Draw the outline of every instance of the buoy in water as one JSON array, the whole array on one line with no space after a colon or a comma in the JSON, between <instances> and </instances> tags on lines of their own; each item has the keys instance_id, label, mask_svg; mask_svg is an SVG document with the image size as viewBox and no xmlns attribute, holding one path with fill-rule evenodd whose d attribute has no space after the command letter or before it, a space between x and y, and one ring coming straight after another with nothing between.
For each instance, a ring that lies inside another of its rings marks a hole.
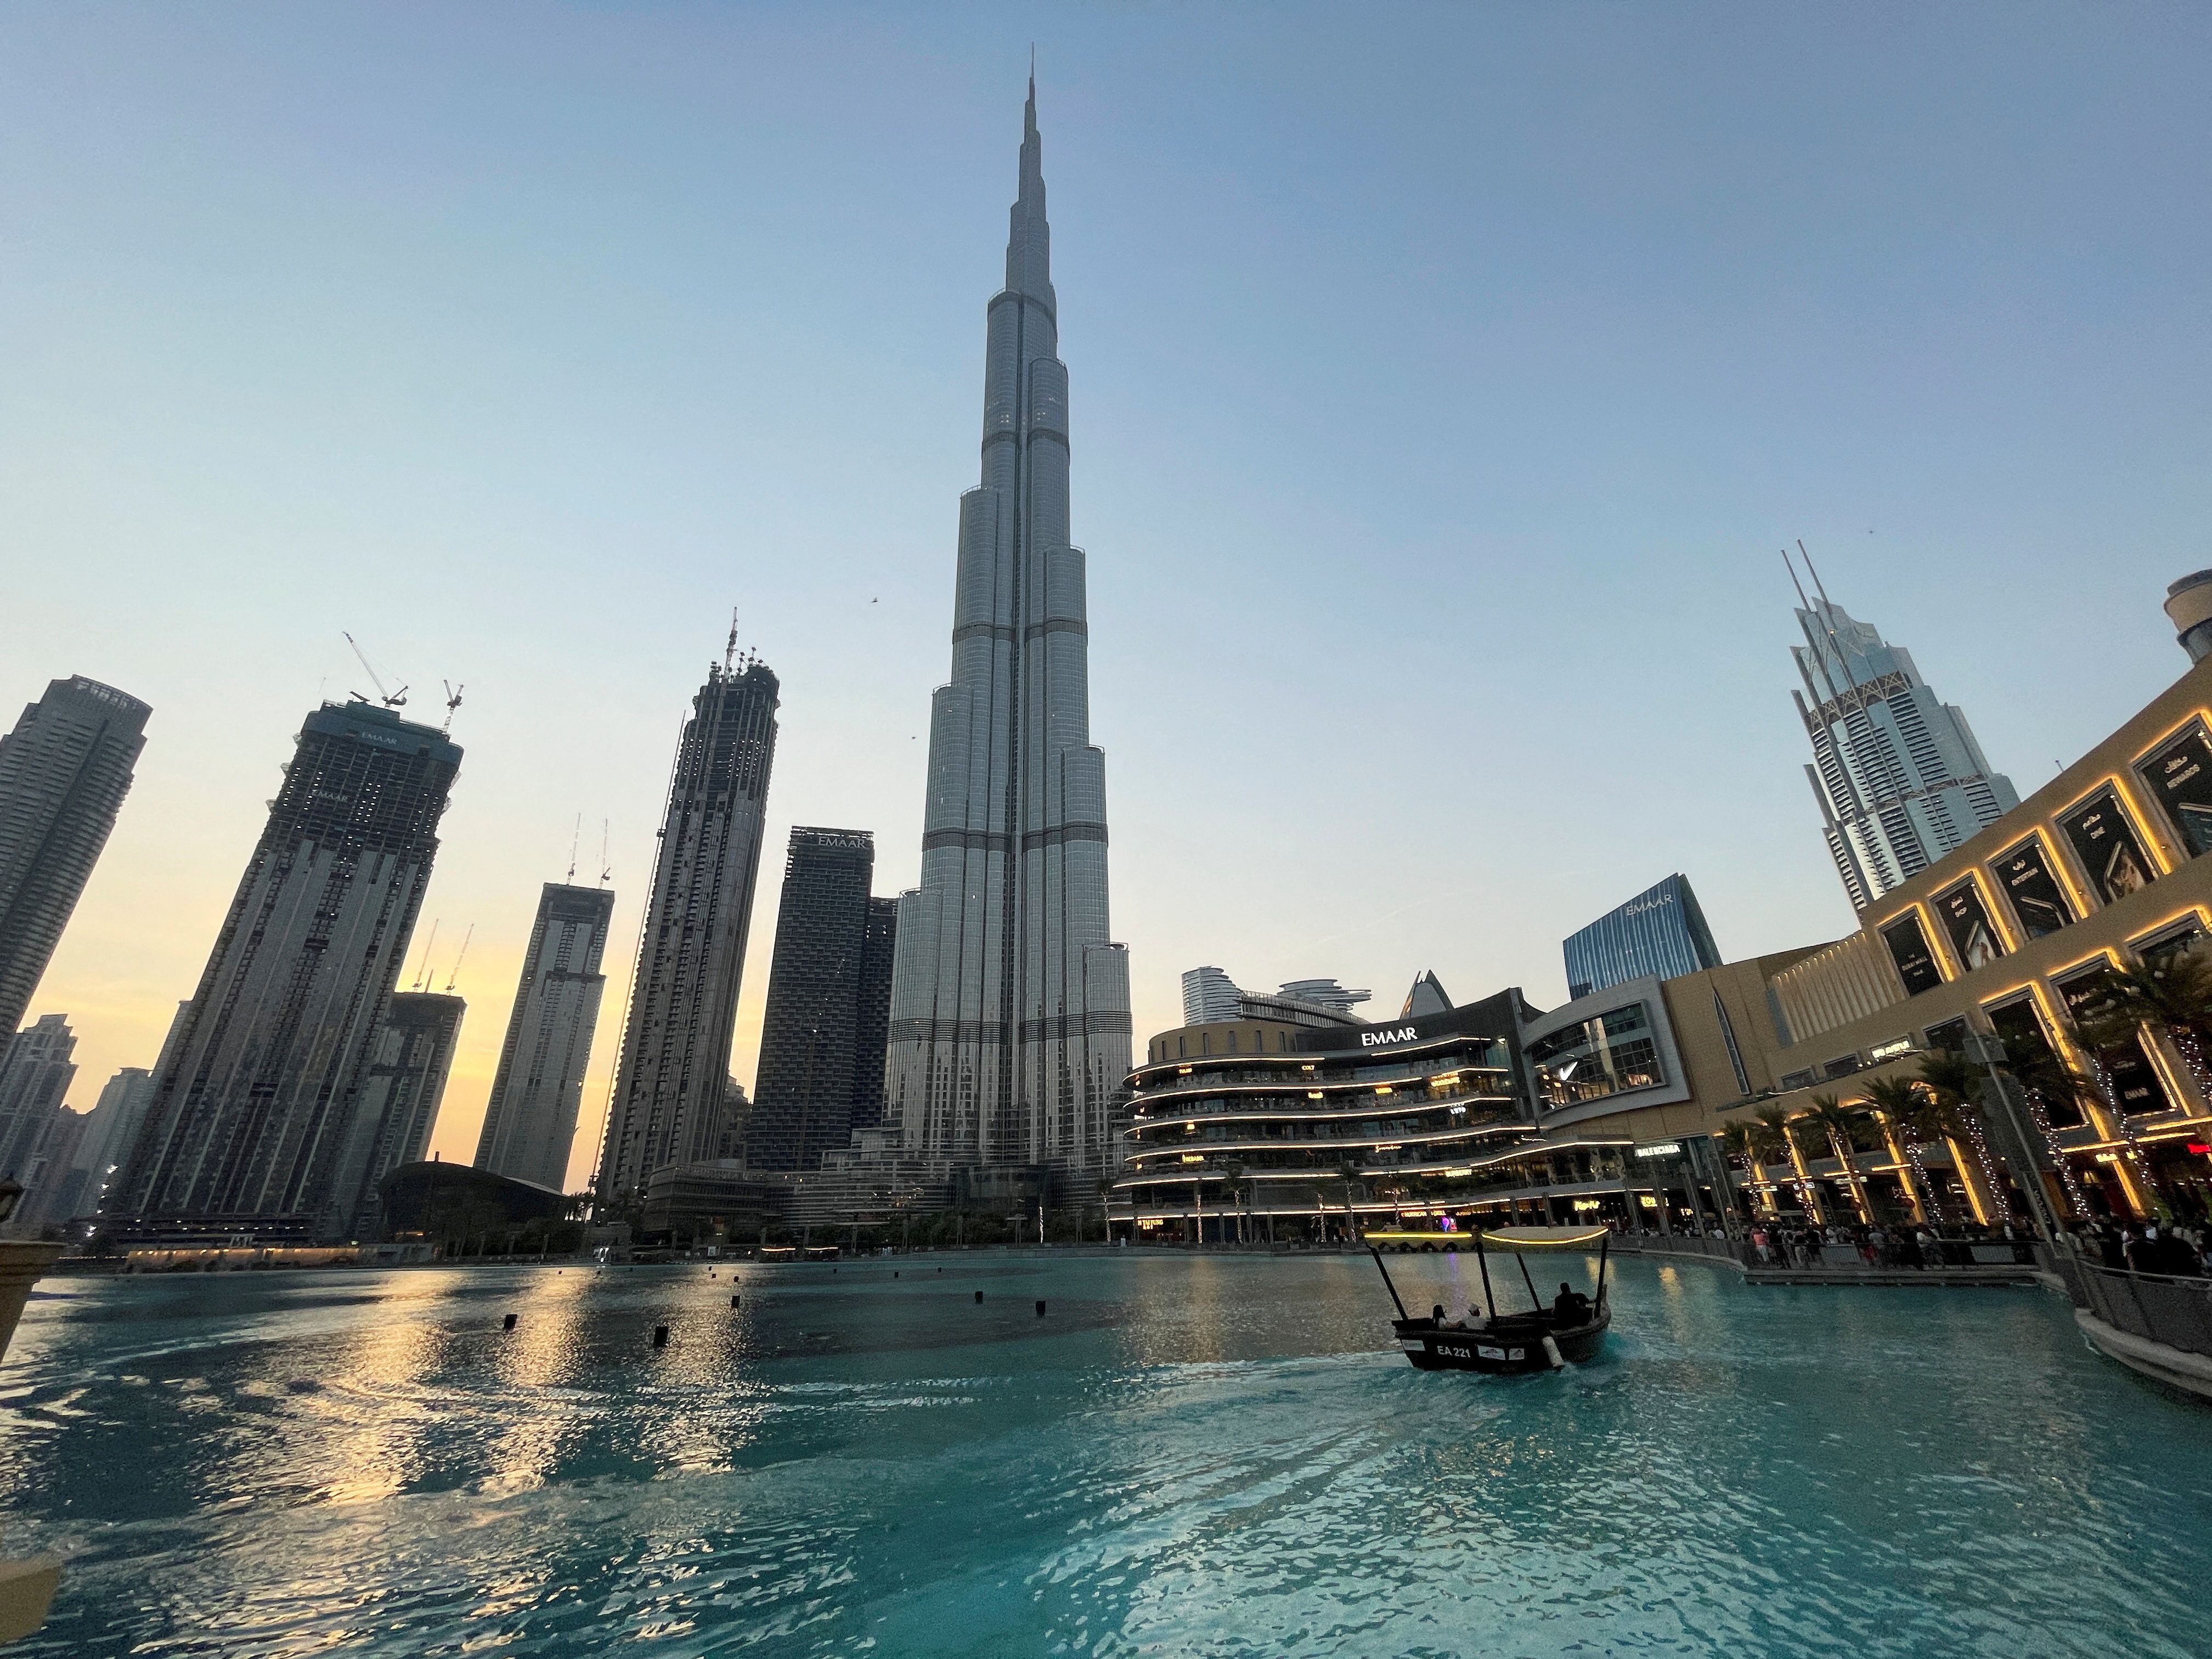
<instances>
[{"instance_id":1,"label":"buoy in water","mask_svg":"<svg viewBox=\"0 0 2212 1659\"><path fill-rule=\"evenodd\" d=\"M653 1346L656 1349L663 1348L666 1346L668 1338L668 1327L665 1325L655 1326L653 1339Z\"/></svg>"},{"instance_id":2,"label":"buoy in water","mask_svg":"<svg viewBox=\"0 0 2212 1659\"><path fill-rule=\"evenodd\" d=\"M1047 1303L1041 1299L1036 1302L1036 1314L1041 1318L1046 1315Z\"/></svg>"},{"instance_id":3,"label":"buoy in water","mask_svg":"<svg viewBox=\"0 0 2212 1659\"><path fill-rule=\"evenodd\" d=\"M733 1309L739 1307L741 1300L740 1295L733 1294L730 1300L730 1306Z\"/></svg>"},{"instance_id":4,"label":"buoy in water","mask_svg":"<svg viewBox=\"0 0 2212 1659\"><path fill-rule=\"evenodd\" d=\"M983 1292L978 1289L974 1294L975 1302L979 1304L983 1301Z\"/></svg>"},{"instance_id":5,"label":"buoy in water","mask_svg":"<svg viewBox=\"0 0 2212 1659\"><path fill-rule=\"evenodd\" d=\"M503 1330L511 1331L516 1328L518 1322L518 1316L511 1312L504 1316L503 1325Z\"/></svg>"}]
</instances>

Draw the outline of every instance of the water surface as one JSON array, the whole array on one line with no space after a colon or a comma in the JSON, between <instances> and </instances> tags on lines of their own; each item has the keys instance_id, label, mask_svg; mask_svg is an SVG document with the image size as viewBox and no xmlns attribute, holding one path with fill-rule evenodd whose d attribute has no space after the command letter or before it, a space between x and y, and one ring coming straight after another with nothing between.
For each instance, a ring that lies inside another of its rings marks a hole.
<instances>
[{"instance_id":1,"label":"water surface","mask_svg":"<svg viewBox=\"0 0 2212 1659\"><path fill-rule=\"evenodd\" d=\"M1577 1371L1504 1382L1413 1371L1390 1346L1379 1284L1366 1260L997 1254L821 1266L449 1271L46 1280L0 1374L0 1545L73 1554L49 1626L10 1656L638 1656L726 1655L1609 1656L2203 1655L2197 1588L2212 1576L2212 1413L2166 1398L2082 1349L2063 1303L2042 1292L1755 1289L1705 1265L1625 1264L1607 1357ZM1474 1262L1429 1257L1399 1267L1410 1304L1468 1301Z\"/></svg>"}]
</instances>

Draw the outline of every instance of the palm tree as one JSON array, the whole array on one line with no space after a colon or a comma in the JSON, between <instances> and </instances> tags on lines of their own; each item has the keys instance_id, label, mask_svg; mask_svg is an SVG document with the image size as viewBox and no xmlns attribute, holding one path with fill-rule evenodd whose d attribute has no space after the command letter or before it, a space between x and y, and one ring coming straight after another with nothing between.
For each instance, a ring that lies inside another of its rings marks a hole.
<instances>
[{"instance_id":1,"label":"palm tree","mask_svg":"<svg viewBox=\"0 0 2212 1659\"><path fill-rule=\"evenodd\" d=\"M1741 1120L1730 1120L1721 1126L1718 1138L1726 1153L1741 1164L1747 1176L1754 1180L1758 1178L1757 1165L1759 1139L1764 1133L1763 1127ZM1751 1194L1747 1187L1738 1193L1747 1221L1751 1218Z\"/></svg>"},{"instance_id":2,"label":"palm tree","mask_svg":"<svg viewBox=\"0 0 2212 1659\"><path fill-rule=\"evenodd\" d=\"M1934 1109L1922 1114L1919 1121L1926 1133L1940 1133L1947 1144L1978 1219L1989 1225L1998 1218L2002 1185L1990 1160L1978 1097L1984 1080L1981 1069L1957 1051L1942 1049L1922 1058L1918 1078ZM1961 1144L1972 1146L1975 1156L1972 1166L1961 1154Z\"/></svg>"},{"instance_id":3,"label":"palm tree","mask_svg":"<svg viewBox=\"0 0 2212 1659\"><path fill-rule=\"evenodd\" d=\"M2107 1018L2117 1026L2148 1025L2170 1039L2186 1063L2202 1093L2212 1097L2212 1075L2208 1075L2204 1043L2205 1033L2212 1029L2212 960L2192 949L2171 952L2134 966L2111 970L2104 978ZM2130 1030L2120 1035L2120 1042L2134 1034Z\"/></svg>"},{"instance_id":4,"label":"palm tree","mask_svg":"<svg viewBox=\"0 0 2212 1659\"><path fill-rule=\"evenodd\" d=\"M1784 1152L1791 1167L1801 1204L1808 1217L1815 1222L1824 1219L1805 1167L1802 1152L1790 1127L1790 1120L1784 1109L1777 1103L1760 1107L1753 1115L1774 1138L1771 1143Z\"/></svg>"},{"instance_id":5,"label":"palm tree","mask_svg":"<svg viewBox=\"0 0 2212 1659\"><path fill-rule=\"evenodd\" d=\"M2095 1082L2086 1073L2074 1067L2045 1042L2009 1043L2006 1069L2027 1097L2030 1120L2042 1137L2069 1205L2077 1217L2088 1214L2087 1203L2051 1121L2051 1106L2062 1103L2075 1108L2078 1121L2081 1106L2102 1103Z\"/></svg>"},{"instance_id":6,"label":"palm tree","mask_svg":"<svg viewBox=\"0 0 2212 1659\"><path fill-rule=\"evenodd\" d=\"M1923 1220L1933 1219L1941 1224L1943 1213L1927 1178L1922 1151L1917 1140L1909 1139L1910 1127L1923 1103L1920 1085L1908 1078L1893 1077L1875 1080L1865 1085L1866 1102L1891 1146L1892 1154L1905 1169L1907 1193Z\"/></svg>"},{"instance_id":7,"label":"palm tree","mask_svg":"<svg viewBox=\"0 0 2212 1659\"><path fill-rule=\"evenodd\" d=\"M1811 1109L1802 1115L1802 1120L1816 1125L1826 1133L1832 1152L1841 1164L1844 1178L1863 1222L1872 1223L1872 1212L1863 1184L1855 1166L1852 1133L1858 1115L1843 1106L1833 1094L1814 1095Z\"/></svg>"}]
</instances>

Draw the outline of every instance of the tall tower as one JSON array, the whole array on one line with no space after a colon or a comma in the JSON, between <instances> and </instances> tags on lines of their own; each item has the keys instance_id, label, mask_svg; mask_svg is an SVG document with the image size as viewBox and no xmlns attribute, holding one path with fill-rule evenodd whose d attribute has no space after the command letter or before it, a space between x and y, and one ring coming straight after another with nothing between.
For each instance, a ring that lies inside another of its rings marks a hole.
<instances>
[{"instance_id":1,"label":"tall tower","mask_svg":"<svg viewBox=\"0 0 2212 1659\"><path fill-rule=\"evenodd\" d=\"M846 1148L854 1127L871 1127L881 1111L890 963L895 927L885 927L870 894L873 861L872 836L865 831L794 827L781 893L752 1107L744 1137L746 1161L757 1170L803 1170L819 1168L823 1152Z\"/></svg>"},{"instance_id":2,"label":"tall tower","mask_svg":"<svg viewBox=\"0 0 2212 1659\"><path fill-rule=\"evenodd\" d=\"M652 1170L714 1158L718 1147L740 981L759 865L765 803L777 729L778 681L765 665L744 662L712 667L684 730L672 781L596 1187L603 1200L642 1190Z\"/></svg>"},{"instance_id":3,"label":"tall tower","mask_svg":"<svg viewBox=\"0 0 2212 1659\"><path fill-rule=\"evenodd\" d=\"M1043 1165L1070 1176L1112 1168L1111 1111L1130 1062L1127 952L1109 939L1103 752L1089 743L1085 554L1069 544L1066 372L1056 354L1056 313L1032 78L1002 290L989 302L981 484L962 497L950 683L933 692L920 887L900 897L886 1103L907 1152L970 1165Z\"/></svg>"},{"instance_id":4,"label":"tall tower","mask_svg":"<svg viewBox=\"0 0 2212 1659\"><path fill-rule=\"evenodd\" d=\"M355 1129L368 1051L385 1021L438 846L436 834L463 752L441 730L404 720L388 709L357 702L325 704L306 718L281 788L156 1079L156 1094L105 1208L132 1231L217 1231L270 1238L343 1239L365 1176L367 1148Z\"/></svg>"},{"instance_id":5,"label":"tall tower","mask_svg":"<svg viewBox=\"0 0 2212 1659\"><path fill-rule=\"evenodd\" d=\"M605 980L600 968L614 902L612 890L548 883L544 885L474 1161L476 1167L562 1191Z\"/></svg>"},{"instance_id":6,"label":"tall tower","mask_svg":"<svg viewBox=\"0 0 2212 1659\"><path fill-rule=\"evenodd\" d=\"M364 1068L353 1133L360 1149L347 1163L359 1170L346 1231L356 1239L375 1239L383 1234L381 1181L397 1167L422 1160L434 1128L465 1011L465 999L445 992L394 992Z\"/></svg>"},{"instance_id":7,"label":"tall tower","mask_svg":"<svg viewBox=\"0 0 2212 1659\"><path fill-rule=\"evenodd\" d=\"M1792 693L1815 756L1806 771L1821 809L1828 847L1854 908L1859 909L1916 875L2020 803L2009 778L1991 771L1960 709L1938 702L1905 649L1887 644L1875 627L1856 621L1821 593L1795 612L1807 643L1791 648L1803 688Z\"/></svg>"},{"instance_id":8,"label":"tall tower","mask_svg":"<svg viewBox=\"0 0 2212 1659\"><path fill-rule=\"evenodd\" d=\"M0 1176L23 1181L30 1174L30 1158L55 1115L61 1110L77 1069L72 1059L76 1039L64 1014L49 1014L15 1034L0 1052Z\"/></svg>"},{"instance_id":9,"label":"tall tower","mask_svg":"<svg viewBox=\"0 0 2212 1659\"><path fill-rule=\"evenodd\" d=\"M149 704L82 676L51 682L41 701L27 706L18 724L0 742L0 1040L15 1031L112 827L143 744Z\"/></svg>"}]
</instances>

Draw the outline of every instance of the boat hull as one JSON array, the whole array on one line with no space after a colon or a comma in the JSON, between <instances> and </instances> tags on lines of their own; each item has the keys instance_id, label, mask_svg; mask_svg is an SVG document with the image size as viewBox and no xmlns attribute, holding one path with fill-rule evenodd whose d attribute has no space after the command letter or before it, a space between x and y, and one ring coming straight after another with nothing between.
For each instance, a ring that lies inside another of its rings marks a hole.
<instances>
[{"instance_id":1,"label":"boat hull","mask_svg":"<svg viewBox=\"0 0 2212 1659\"><path fill-rule=\"evenodd\" d=\"M1532 1320L1500 1322L1483 1330L1440 1327L1428 1319L1393 1321L1393 1329L1408 1361L1417 1369L1463 1370L1492 1375L1517 1375L1555 1369L1554 1349L1559 1364L1583 1364L1595 1358L1601 1350L1610 1322L1610 1310L1603 1307L1589 1323L1561 1330Z\"/></svg>"}]
</instances>

